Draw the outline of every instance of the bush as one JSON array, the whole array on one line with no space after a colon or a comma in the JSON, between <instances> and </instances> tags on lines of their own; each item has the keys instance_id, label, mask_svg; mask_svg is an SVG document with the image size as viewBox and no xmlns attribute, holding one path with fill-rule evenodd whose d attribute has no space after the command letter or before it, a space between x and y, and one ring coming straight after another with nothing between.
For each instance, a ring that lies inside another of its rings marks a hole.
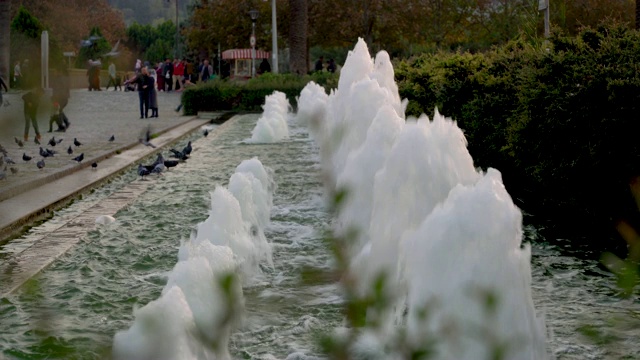
<instances>
[{"instance_id":1,"label":"bush","mask_svg":"<svg viewBox=\"0 0 640 360\"><path fill-rule=\"evenodd\" d=\"M559 33L554 34L546 46L538 48L516 41L482 54L454 53L440 53L420 56L402 62L395 68L401 97L409 99L408 113L416 115L422 112L430 114L436 106L446 115L458 121L469 142L469 150L477 165L483 168L494 167L501 170L510 193L530 212L553 215L568 225L581 224L582 229L592 228L584 224L609 226L609 221L624 218L637 221L638 212L629 195L629 181L640 174L640 144L636 139L639 130L640 90L640 33L615 25L583 30L577 37L569 37Z\"/></svg>"},{"instance_id":2,"label":"bush","mask_svg":"<svg viewBox=\"0 0 640 360\"><path fill-rule=\"evenodd\" d=\"M329 73L318 73L301 77L293 74L277 74L267 73L243 83L219 79L187 89L182 93L182 101L186 115L194 115L201 111L222 111L226 110L241 111L261 111L266 97L276 91L285 93L292 106L296 107L296 98L310 80L324 86L328 90L337 87L338 75Z\"/></svg>"}]
</instances>

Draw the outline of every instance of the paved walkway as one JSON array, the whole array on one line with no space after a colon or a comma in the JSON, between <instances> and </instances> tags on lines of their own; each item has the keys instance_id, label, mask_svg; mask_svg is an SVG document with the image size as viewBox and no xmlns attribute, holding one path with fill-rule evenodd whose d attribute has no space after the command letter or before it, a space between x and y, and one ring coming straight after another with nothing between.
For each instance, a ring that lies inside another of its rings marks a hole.
<instances>
[{"instance_id":1,"label":"paved walkway","mask_svg":"<svg viewBox=\"0 0 640 360\"><path fill-rule=\"evenodd\" d=\"M30 141L20 148L13 138L22 139L24 124L21 94L11 93L4 97L11 103L9 107L0 107L0 143L17 164L7 165L6 180L0 180L0 234L5 226L28 216L47 204L53 204L59 199L79 191L99 178L120 170L156 150L137 143L139 137L150 124L154 134L165 134L152 141L160 146L169 144L174 140L206 123L208 120L195 120L173 111L180 101L180 93L158 93L159 118L141 119L138 106L138 96L136 92L74 90L65 112L71 121L71 126L66 133L47 133L50 108L46 105L41 106L39 121L42 138L41 145L34 144L33 128L30 132ZM35 162L43 158L38 155L40 146L58 151L57 155L45 159L46 167L40 171ZM97 172L90 176L70 177L95 161L99 163ZM52 199L42 199L43 195L29 196L29 192L42 191L46 184L52 190L43 190ZM62 143L53 147L47 144L52 136L63 139ZM84 152L84 161L79 164L70 159ZM34 158L26 163L21 159L23 152ZM82 143L81 147L73 146L74 137ZM67 154L67 148L71 145L74 151L72 155ZM112 135L116 138L113 142L107 141ZM11 168L19 170L12 175ZM30 200L28 205L22 197Z\"/></svg>"}]
</instances>

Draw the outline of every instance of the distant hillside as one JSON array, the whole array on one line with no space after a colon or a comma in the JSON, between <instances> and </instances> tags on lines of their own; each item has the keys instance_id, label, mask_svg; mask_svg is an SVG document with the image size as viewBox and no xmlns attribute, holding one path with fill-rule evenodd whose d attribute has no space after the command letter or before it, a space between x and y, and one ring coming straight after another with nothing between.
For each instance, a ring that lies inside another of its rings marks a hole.
<instances>
[{"instance_id":1,"label":"distant hillside","mask_svg":"<svg viewBox=\"0 0 640 360\"><path fill-rule=\"evenodd\" d=\"M198 0L107 0L107 1L111 6L122 11L127 26L135 21L141 24L157 24L166 20L171 20L175 22L176 14L176 1L178 1L179 21L186 19L189 5Z\"/></svg>"}]
</instances>

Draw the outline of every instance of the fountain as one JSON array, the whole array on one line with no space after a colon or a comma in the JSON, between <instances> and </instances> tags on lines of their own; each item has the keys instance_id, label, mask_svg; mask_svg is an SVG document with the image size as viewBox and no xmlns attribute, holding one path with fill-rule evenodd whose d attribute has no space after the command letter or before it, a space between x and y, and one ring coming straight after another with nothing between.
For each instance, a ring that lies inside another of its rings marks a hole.
<instances>
[{"instance_id":1,"label":"fountain","mask_svg":"<svg viewBox=\"0 0 640 360\"><path fill-rule=\"evenodd\" d=\"M263 113L252 132L252 136L249 142L256 143L270 143L280 141L289 137L289 133L287 120L291 107L284 93L275 90L273 94L266 96L265 103L263 106Z\"/></svg>"},{"instance_id":2,"label":"fountain","mask_svg":"<svg viewBox=\"0 0 640 360\"><path fill-rule=\"evenodd\" d=\"M325 101L300 103L299 122L317 123L314 133L321 148L329 190L346 189L346 200L338 210L334 231L345 237L353 229L359 231L348 245L351 267L349 277L355 279L360 296L373 296L379 276L385 276L384 292L393 302L385 309L367 309L368 321L382 320L380 328L362 333L358 342L370 343L374 337L377 349L392 348L398 325L407 329L406 345L414 350L435 350L436 358L474 359L487 357L502 349L509 359L546 359L545 322L536 315L531 295L530 247L522 246L522 217L504 188L499 171L491 169L484 173L475 169L462 132L453 121L436 112L432 122L425 116L404 120L405 102L400 101L388 54L384 50L371 59L364 41L360 39L354 50L350 52L342 71L338 87ZM314 84L309 84L302 94L318 93ZM323 110L318 104L327 104Z\"/></svg>"},{"instance_id":3,"label":"fountain","mask_svg":"<svg viewBox=\"0 0 640 360\"><path fill-rule=\"evenodd\" d=\"M268 225L273 192L275 188L271 175L258 159L254 158L242 162L231 177L227 190L219 185L211 195L211 208L208 218L197 226L197 230L188 241L183 241L178 253L178 262L170 273L160 298L135 311L135 321L129 330L118 332L114 338L113 349L114 359L146 358L161 359L229 359L228 342L231 331L241 320L243 301L241 284L249 284L261 275L260 263L272 266L271 248L263 233L264 227ZM239 270L241 275L239 280L234 274Z\"/></svg>"}]
</instances>

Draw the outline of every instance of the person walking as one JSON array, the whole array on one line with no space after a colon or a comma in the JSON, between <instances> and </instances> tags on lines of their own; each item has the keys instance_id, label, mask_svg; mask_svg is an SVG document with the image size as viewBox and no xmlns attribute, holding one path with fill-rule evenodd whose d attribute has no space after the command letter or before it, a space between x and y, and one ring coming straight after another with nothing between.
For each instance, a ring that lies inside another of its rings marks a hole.
<instances>
[{"instance_id":1,"label":"person walking","mask_svg":"<svg viewBox=\"0 0 640 360\"><path fill-rule=\"evenodd\" d=\"M149 71L150 82L149 83L149 107L152 113L150 117L153 118L158 118L158 104L157 97L156 82L158 78L157 73L155 69L151 68Z\"/></svg>"},{"instance_id":2,"label":"person walking","mask_svg":"<svg viewBox=\"0 0 640 360\"><path fill-rule=\"evenodd\" d=\"M13 71L13 82L15 89L20 88L20 87L22 83L22 75L20 62L18 59L15 64Z\"/></svg>"},{"instance_id":3,"label":"person walking","mask_svg":"<svg viewBox=\"0 0 640 360\"><path fill-rule=\"evenodd\" d=\"M53 104L53 108L54 112L51 117L49 125L49 132L51 132L53 122L57 122L58 128L56 131L66 131L70 126L70 122L63 109L67 106L70 96L70 82L67 70L63 65L60 70L55 70L52 84L52 95L51 99Z\"/></svg>"},{"instance_id":4,"label":"person walking","mask_svg":"<svg viewBox=\"0 0 640 360\"><path fill-rule=\"evenodd\" d=\"M185 66L185 60L183 59L184 60L179 60L174 70L175 83L175 87L173 88L177 91L182 90L184 86Z\"/></svg>"},{"instance_id":5,"label":"person walking","mask_svg":"<svg viewBox=\"0 0 640 360\"><path fill-rule=\"evenodd\" d=\"M172 78L174 71L174 69L173 64L169 58L167 58L163 66L163 71L162 75L165 80L165 82L166 86L165 91L169 92L173 90L172 83Z\"/></svg>"},{"instance_id":6,"label":"person walking","mask_svg":"<svg viewBox=\"0 0 640 360\"><path fill-rule=\"evenodd\" d=\"M148 70L146 67L142 67L140 74L138 74L132 82L136 84L138 92L139 97L140 115L140 119L148 118L149 102L149 93L150 91L149 86L151 82Z\"/></svg>"},{"instance_id":7,"label":"person walking","mask_svg":"<svg viewBox=\"0 0 640 360\"><path fill-rule=\"evenodd\" d=\"M213 74L213 69L208 60L204 60L202 68L200 75L201 81L205 83L210 79Z\"/></svg>"},{"instance_id":8,"label":"person walking","mask_svg":"<svg viewBox=\"0 0 640 360\"><path fill-rule=\"evenodd\" d=\"M32 124L36 135L35 138L38 142L42 139L39 131L37 119L37 113L40 99L43 93L42 89L38 87L38 88L23 95L22 97L24 104L25 127L24 132L24 142L28 141L28 136L30 128Z\"/></svg>"},{"instance_id":9,"label":"person walking","mask_svg":"<svg viewBox=\"0 0 640 360\"><path fill-rule=\"evenodd\" d=\"M114 87L114 91L118 90L117 89L117 85L118 83L116 79L117 72L116 71L116 67L113 61L111 61L109 66L108 69L109 80L106 87L107 91L112 83Z\"/></svg>"},{"instance_id":10,"label":"person walking","mask_svg":"<svg viewBox=\"0 0 640 360\"><path fill-rule=\"evenodd\" d=\"M322 56L321 55L317 61L316 61L314 69L316 72L320 72L324 70L324 63L323 65L324 57Z\"/></svg>"},{"instance_id":11,"label":"person walking","mask_svg":"<svg viewBox=\"0 0 640 360\"><path fill-rule=\"evenodd\" d=\"M4 86L5 92L8 92L8 88L1 75L0 73L0 106L2 106L4 102L3 99L2 93L2 89Z\"/></svg>"}]
</instances>

